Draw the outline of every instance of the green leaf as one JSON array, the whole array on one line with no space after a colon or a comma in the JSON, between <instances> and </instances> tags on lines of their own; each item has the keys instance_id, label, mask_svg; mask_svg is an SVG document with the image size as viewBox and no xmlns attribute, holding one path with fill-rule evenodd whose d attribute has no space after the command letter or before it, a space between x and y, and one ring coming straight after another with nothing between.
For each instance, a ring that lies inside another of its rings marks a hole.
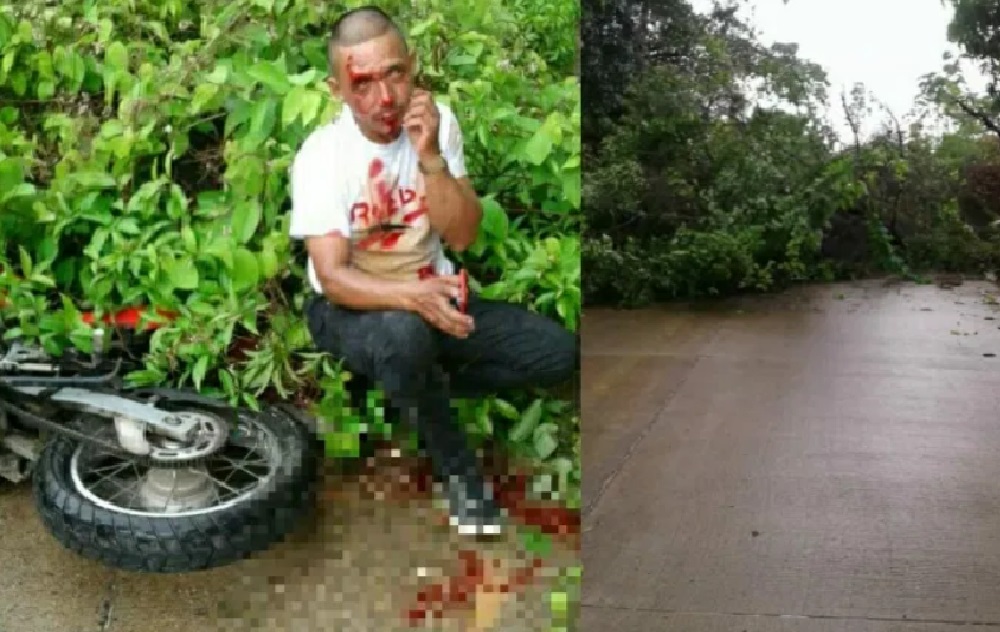
<instances>
[{"instance_id":1,"label":"green leaf","mask_svg":"<svg viewBox=\"0 0 1000 632\"><path fill-rule=\"evenodd\" d=\"M410 38L416 38L422 35L432 26L440 21L440 17L436 15L431 16L431 17L421 21L412 26L409 31Z\"/></svg>"},{"instance_id":2,"label":"green leaf","mask_svg":"<svg viewBox=\"0 0 1000 632\"><path fill-rule=\"evenodd\" d=\"M505 400L500 398L493 398L493 405L504 418L511 420L517 420L519 417L519 412L514 406Z\"/></svg>"},{"instance_id":3,"label":"green leaf","mask_svg":"<svg viewBox=\"0 0 1000 632\"><path fill-rule=\"evenodd\" d=\"M488 235L496 240L501 240L506 239L509 227L509 219L506 213L500 204L496 201L494 197L490 196L481 200L483 209L482 230Z\"/></svg>"},{"instance_id":4,"label":"green leaf","mask_svg":"<svg viewBox=\"0 0 1000 632\"><path fill-rule=\"evenodd\" d=\"M236 205L233 212L231 228L232 233L238 244L245 245L252 239L256 232L260 223L262 210L259 203L255 200L248 200L243 203Z\"/></svg>"},{"instance_id":5,"label":"green leaf","mask_svg":"<svg viewBox=\"0 0 1000 632\"><path fill-rule=\"evenodd\" d=\"M33 263L31 255L23 246L18 246L21 270L22 276L29 277L32 275Z\"/></svg>"},{"instance_id":6,"label":"green leaf","mask_svg":"<svg viewBox=\"0 0 1000 632\"><path fill-rule=\"evenodd\" d=\"M215 214L223 208L226 201L226 196L224 191L202 191L197 194L196 203L198 213L211 216Z\"/></svg>"},{"instance_id":7,"label":"green leaf","mask_svg":"<svg viewBox=\"0 0 1000 632\"><path fill-rule=\"evenodd\" d=\"M233 263L232 270L230 274L233 284L234 290L239 291L245 290L257 284L259 280L259 271L256 257L249 251L244 248L238 248L233 254Z\"/></svg>"},{"instance_id":8,"label":"green leaf","mask_svg":"<svg viewBox=\"0 0 1000 632\"><path fill-rule=\"evenodd\" d=\"M181 235L186 251L190 254L194 254L198 252L198 241L197 236L190 226L184 225L181 230Z\"/></svg>"},{"instance_id":9,"label":"green leaf","mask_svg":"<svg viewBox=\"0 0 1000 632\"><path fill-rule=\"evenodd\" d=\"M98 42L103 44L109 40L114 30L114 23L109 18L105 17L100 20L98 31Z\"/></svg>"},{"instance_id":10,"label":"green leaf","mask_svg":"<svg viewBox=\"0 0 1000 632\"><path fill-rule=\"evenodd\" d=\"M198 359L193 368L192 373L192 379L196 389L201 390L203 382L207 372L209 357L204 355Z\"/></svg>"},{"instance_id":11,"label":"green leaf","mask_svg":"<svg viewBox=\"0 0 1000 632\"><path fill-rule=\"evenodd\" d=\"M553 147L553 140L549 131L545 126L541 126L534 134L525 147L524 152L529 161L535 165L540 165L548 158L552 151Z\"/></svg>"},{"instance_id":12,"label":"green leaf","mask_svg":"<svg viewBox=\"0 0 1000 632\"><path fill-rule=\"evenodd\" d=\"M5 190L3 194L0 198L0 202L5 203L18 198L26 197L30 197L36 194L37 190L33 184L27 183L21 183L17 185Z\"/></svg>"},{"instance_id":13,"label":"green leaf","mask_svg":"<svg viewBox=\"0 0 1000 632\"><path fill-rule=\"evenodd\" d=\"M70 341L76 349L84 353L90 353L93 349L94 340L92 332L88 329L81 330L74 330L69 336Z\"/></svg>"},{"instance_id":14,"label":"green leaf","mask_svg":"<svg viewBox=\"0 0 1000 632\"><path fill-rule=\"evenodd\" d=\"M258 253L259 261L260 274L263 279L270 279L279 272L279 262L272 243L265 241L260 252Z\"/></svg>"},{"instance_id":15,"label":"green leaf","mask_svg":"<svg viewBox=\"0 0 1000 632\"><path fill-rule=\"evenodd\" d=\"M235 384L232 375L228 369L220 368L217 372L218 379L222 386L225 393L232 395L235 391Z\"/></svg>"},{"instance_id":16,"label":"green leaf","mask_svg":"<svg viewBox=\"0 0 1000 632\"><path fill-rule=\"evenodd\" d=\"M276 102L272 99L264 98L259 100L254 104L251 119L250 129L245 139L249 145L248 149L255 149L264 143L264 141L272 134L276 120Z\"/></svg>"},{"instance_id":17,"label":"green leaf","mask_svg":"<svg viewBox=\"0 0 1000 632\"><path fill-rule=\"evenodd\" d=\"M215 67L212 72L205 76L205 80L214 84L223 84L227 82L230 70L228 66L221 63Z\"/></svg>"},{"instance_id":18,"label":"green leaf","mask_svg":"<svg viewBox=\"0 0 1000 632\"><path fill-rule=\"evenodd\" d=\"M120 233L127 235L138 235L142 233L142 230L134 218L127 217L119 220L115 225L115 226Z\"/></svg>"},{"instance_id":19,"label":"green leaf","mask_svg":"<svg viewBox=\"0 0 1000 632\"><path fill-rule=\"evenodd\" d=\"M232 269L233 265L233 255L235 244L231 239L225 238L219 238L210 242L204 250L205 254L216 257L223 262L227 270Z\"/></svg>"},{"instance_id":20,"label":"green leaf","mask_svg":"<svg viewBox=\"0 0 1000 632\"><path fill-rule=\"evenodd\" d=\"M206 107L216 96L219 93L220 87L217 83L200 83L196 88L192 97L190 110L192 114L197 114L205 111Z\"/></svg>"},{"instance_id":21,"label":"green leaf","mask_svg":"<svg viewBox=\"0 0 1000 632\"><path fill-rule=\"evenodd\" d=\"M552 464L555 470L560 477L567 477L572 473L575 468L575 466L572 460L564 457L560 457L552 461Z\"/></svg>"},{"instance_id":22,"label":"green leaf","mask_svg":"<svg viewBox=\"0 0 1000 632\"><path fill-rule=\"evenodd\" d=\"M21 160L13 157L3 157L0 161L0 190L6 190L24 182L24 168Z\"/></svg>"},{"instance_id":23,"label":"green leaf","mask_svg":"<svg viewBox=\"0 0 1000 632\"><path fill-rule=\"evenodd\" d=\"M297 120L301 113L301 105L302 97L306 90L305 86L296 85L287 93L282 103L281 112L281 123L282 127L288 127Z\"/></svg>"},{"instance_id":24,"label":"green leaf","mask_svg":"<svg viewBox=\"0 0 1000 632\"><path fill-rule=\"evenodd\" d=\"M279 67L275 62L265 61L260 61L248 69L247 74L257 82L262 84L274 92L282 95L290 89L291 84L284 69Z\"/></svg>"},{"instance_id":25,"label":"green leaf","mask_svg":"<svg viewBox=\"0 0 1000 632\"><path fill-rule=\"evenodd\" d=\"M564 174L562 179L563 189L563 194L567 201L571 204L574 209L580 209L581 205L581 176L578 170L576 173Z\"/></svg>"},{"instance_id":26,"label":"green leaf","mask_svg":"<svg viewBox=\"0 0 1000 632\"><path fill-rule=\"evenodd\" d=\"M169 196L167 199L167 215L173 220L179 220L187 215L188 200L182 188L176 185L171 185Z\"/></svg>"},{"instance_id":27,"label":"green leaf","mask_svg":"<svg viewBox=\"0 0 1000 632\"><path fill-rule=\"evenodd\" d=\"M111 188L117 185L115 178L109 174L100 172L80 172L73 173L70 177L83 187L90 188Z\"/></svg>"},{"instance_id":28,"label":"green leaf","mask_svg":"<svg viewBox=\"0 0 1000 632\"><path fill-rule=\"evenodd\" d=\"M14 91L17 96L22 97L27 94L28 84L28 75L23 72L16 72L11 74L10 82Z\"/></svg>"},{"instance_id":29,"label":"green leaf","mask_svg":"<svg viewBox=\"0 0 1000 632\"><path fill-rule=\"evenodd\" d=\"M303 86L311 84L321 77L321 74L315 69L310 69L301 73L295 74L288 77L290 83L295 86Z\"/></svg>"},{"instance_id":30,"label":"green leaf","mask_svg":"<svg viewBox=\"0 0 1000 632\"><path fill-rule=\"evenodd\" d=\"M282 104L282 126L287 127L300 118L305 125L309 125L317 118L323 103L323 94L306 86L295 86L287 94Z\"/></svg>"},{"instance_id":31,"label":"green leaf","mask_svg":"<svg viewBox=\"0 0 1000 632\"><path fill-rule=\"evenodd\" d=\"M197 268L191 260L184 261L170 260L168 271L168 275L171 283L175 288L187 290L193 290L198 288L199 282L199 273Z\"/></svg>"},{"instance_id":32,"label":"green leaf","mask_svg":"<svg viewBox=\"0 0 1000 632\"><path fill-rule=\"evenodd\" d=\"M319 91L313 90L309 90L303 96L300 108L303 123L307 126L313 124L322 111L325 95Z\"/></svg>"},{"instance_id":33,"label":"green leaf","mask_svg":"<svg viewBox=\"0 0 1000 632\"><path fill-rule=\"evenodd\" d=\"M530 436L534 431L541 419L543 402L543 399L536 399L525 412L516 426L511 430L510 441L514 443L520 443Z\"/></svg>"},{"instance_id":34,"label":"green leaf","mask_svg":"<svg viewBox=\"0 0 1000 632\"><path fill-rule=\"evenodd\" d=\"M53 261L56 257L58 253L58 241L57 237L53 235L49 235L43 239L38 249L38 253L43 260L49 261Z\"/></svg>"},{"instance_id":35,"label":"green leaf","mask_svg":"<svg viewBox=\"0 0 1000 632\"><path fill-rule=\"evenodd\" d=\"M550 608L553 614L557 618L562 618L566 616L569 611L569 595L565 592L559 591L550 593Z\"/></svg>"},{"instance_id":36,"label":"green leaf","mask_svg":"<svg viewBox=\"0 0 1000 632\"><path fill-rule=\"evenodd\" d=\"M480 406L477 416L477 425L480 432L486 436L493 436L494 427L489 413L490 413L488 406Z\"/></svg>"},{"instance_id":37,"label":"green leaf","mask_svg":"<svg viewBox=\"0 0 1000 632\"><path fill-rule=\"evenodd\" d=\"M26 19L22 19L18 24L18 35L22 43L30 43L34 41L34 34L32 22Z\"/></svg>"},{"instance_id":38,"label":"green leaf","mask_svg":"<svg viewBox=\"0 0 1000 632\"><path fill-rule=\"evenodd\" d=\"M517 538L521 547L527 552L537 556L545 557L550 554L553 544L553 538L547 534L536 529L519 531Z\"/></svg>"},{"instance_id":39,"label":"green leaf","mask_svg":"<svg viewBox=\"0 0 1000 632\"><path fill-rule=\"evenodd\" d=\"M105 63L107 67L119 74L123 74L128 71L129 61L129 57L127 47L121 42L115 41L108 46L105 53Z\"/></svg>"},{"instance_id":40,"label":"green leaf","mask_svg":"<svg viewBox=\"0 0 1000 632\"><path fill-rule=\"evenodd\" d=\"M55 93L55 84L51 81L42 81L37 84L37 93L39 100L46 101L52 97Z\"/></svg>"},{"instance_id":41,"label":"green leaf","mask_svg":"<svg viewBox=\"0 0 1000 632\"><path fill-rule=\"evenodd\" d=\"M558 428L555 424L549 423L540 425L536 428L533 434L533 443L536 455L539 459L544 460L548 459L555 451L558 447L558 442L557 438Z\"/></svg>"}]
</instances>

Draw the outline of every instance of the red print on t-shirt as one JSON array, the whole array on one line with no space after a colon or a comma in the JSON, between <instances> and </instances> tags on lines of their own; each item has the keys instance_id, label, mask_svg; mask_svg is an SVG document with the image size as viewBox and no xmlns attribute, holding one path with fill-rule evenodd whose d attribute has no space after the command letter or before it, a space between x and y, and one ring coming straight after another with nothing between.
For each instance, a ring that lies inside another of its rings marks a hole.
<instances>
[{"instance_id":1,"label":"red print on t-shirt","mask_svg":"<svg viewBox=\"0 0 1000 632\"><path fill-rule=\"evenodd\" d=\"M375 200L373 200L373 217L374 223L379 224L389 223L393 214L393 204L392 195L389 187L382 175L385 169L382 161L376 158L370 163L368 175L369 182L372 184L371 188L375 193Z\"/></svg>"},{"instance_id":2,"label":"red print on t-shirt","mask_svg":"<svg viewBox=\"0 0 1000 632\"><path fill-rule=\"evenodd\" d=\"M414 189L390 187L386 180L386 170L383 162L376 158L370 163L368 171L368 190L372 199L368 202L359 202L353 205L351 212L352 225L358 225L367 235L357 242L356 247L365 250L387 250L395 247L403 235L406 228L427 212L425 199L422 195L417 202L418 195ZM401 210L403 215L397 218ZM415 200L418 204L413 208Z\"/></svg>"}]
</instances>

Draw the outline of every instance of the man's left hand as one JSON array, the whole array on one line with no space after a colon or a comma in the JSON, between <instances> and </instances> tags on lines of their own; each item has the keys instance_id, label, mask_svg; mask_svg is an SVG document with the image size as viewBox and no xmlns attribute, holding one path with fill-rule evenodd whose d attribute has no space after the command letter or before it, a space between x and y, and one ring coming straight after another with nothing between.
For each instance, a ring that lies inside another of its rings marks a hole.
<instances>
[{"instance_id":1,"label":"man's left hand","mask_svg":"<svg viewBox=\"0 0 1000 632\"><path fill-rule=\"evenodd\" d=\"M430 158L439 155L438 131L439 131L440 114L430 92L423 90L416 90L411 98L409 106L403 120L403 125L409 135L411 142L421 159Z\"/></svg>"}]
</instances>

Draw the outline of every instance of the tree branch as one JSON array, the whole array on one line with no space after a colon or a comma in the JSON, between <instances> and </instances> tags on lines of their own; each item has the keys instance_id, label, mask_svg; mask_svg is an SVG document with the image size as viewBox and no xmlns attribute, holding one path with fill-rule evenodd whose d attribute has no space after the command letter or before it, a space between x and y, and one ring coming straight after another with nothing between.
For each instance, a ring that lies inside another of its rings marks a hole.
<instances>
[{"instance_id":1,"label":"tree branch","mask_svg":"<svg viewBox=\"0 0 1000 632\"><path fill-rule=\"evenodd\" d=\"M958 107L966 113L979 121L988 129L1000 137L1000 125L987 114L973 107L965 102L961 99L956 97L954 100Z\"/></svg>"}]
</instances>

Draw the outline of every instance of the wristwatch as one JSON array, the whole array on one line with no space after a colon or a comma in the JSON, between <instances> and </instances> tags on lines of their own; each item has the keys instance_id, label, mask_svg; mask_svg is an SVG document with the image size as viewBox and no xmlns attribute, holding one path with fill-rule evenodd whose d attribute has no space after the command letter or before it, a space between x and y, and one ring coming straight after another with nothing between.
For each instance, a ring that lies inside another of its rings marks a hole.
<instances>
[{"instance_id":1,"label":"wristwatch","mask_svg":"<svg viewBox=\"0 0 1000 632\"><path fill-rule=\"evenodd\" d=\"M418 163L418 167L421 173L428 175L436 174L443 171L447 171L448 167L447 163L442 156L438 155L426 162L419 160Z\"/></svg>"}]
</instances>

